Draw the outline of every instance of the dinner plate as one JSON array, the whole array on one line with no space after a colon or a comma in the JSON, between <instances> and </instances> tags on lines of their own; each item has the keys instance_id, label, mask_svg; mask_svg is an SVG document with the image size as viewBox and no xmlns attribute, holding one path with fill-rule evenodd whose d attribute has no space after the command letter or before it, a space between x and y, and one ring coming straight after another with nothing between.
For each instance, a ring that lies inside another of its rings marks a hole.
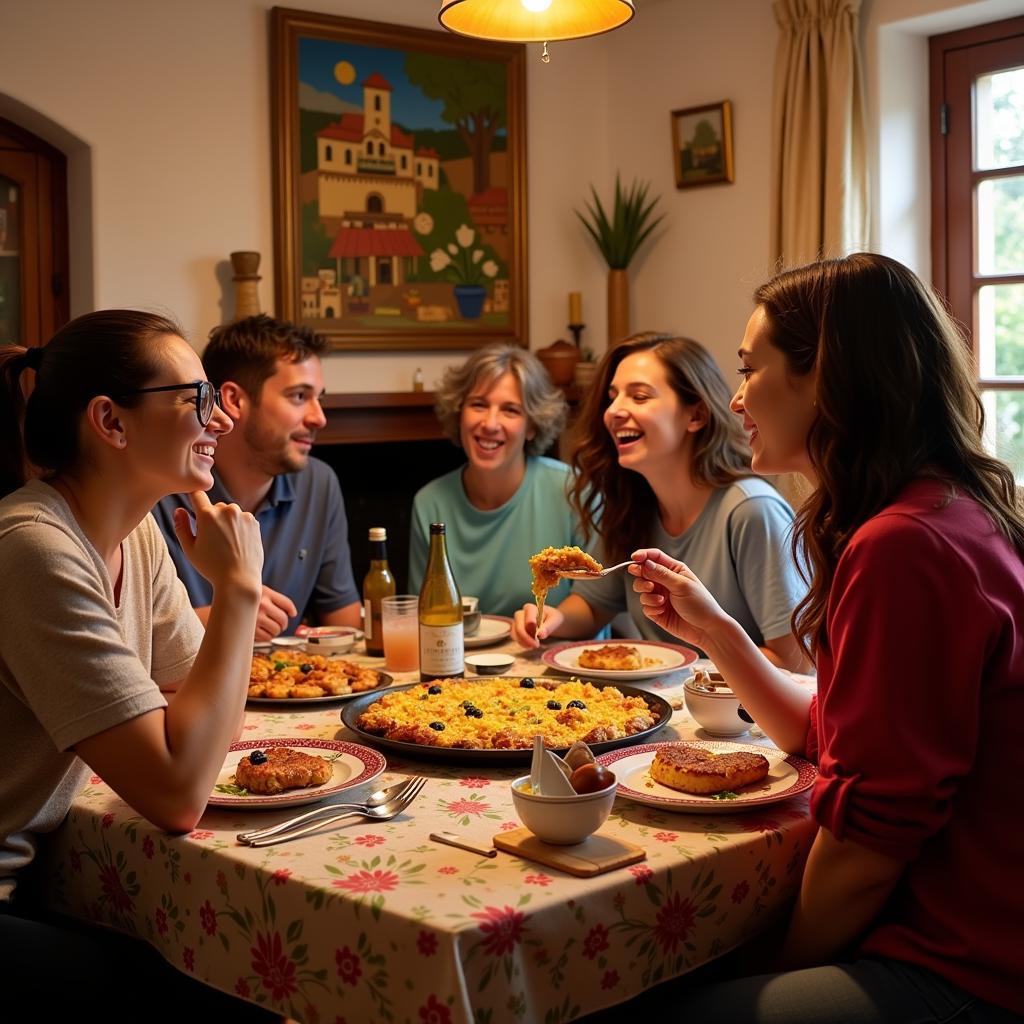
<instances>
[{"instance_id":1,"label":"dinner plate","mask_svg":"<svg viewBox=\"0 0 1024 1024\"><path fill-rule=\"evenodd\" d=\"M298 705L296 706L323 704L350 700L354 698L368 694L375 694L392 687L394 683L393 677L387 673L378 671L378 685L372 689L353 693L338 695L328 695L320 697L273 698L265 697L247 697L247 704L252 705Z\"/></svg>"},{"instance_id":2,"label":"dinner plate","mask_svg":"<svg viewBox=\"0 0 1024 1024\"><path fill-rule=\"evenodd\" d=\"M649 679L679 670L697 659L697 652L690 648L658 641L638 640L603 641L592 640L561 644L543 652L542 662L558 671L593 679L600 679L612 681ZM578 660L584 649L596 649L604 646L624 646L636 649L641 659L648 659L656 663L634 670L603 670L580 666Z\"/></svg>"},{"instance_id":3,"label":"dinner plate","mask_svg":"<svg viewBox=\"0 0 1024 1024\"><path fill-rule=\"evenodd\" d=\"M375 778L383 772L387 762L381 753L361 745L342 741L311 739L266 738L236 742L231 745L208 805L215 808L244 809L267 809L296 806L314 803ZM266 750L274 747L287 747L307 754L324 757L332 762L333 777L321 786L290 790L274 795L252 794L231 791L236 767L245 751Z\"/></svg>"},{"instance_id":4,"label":"dinner plate","mask_svg":"<svg viewBox=\"0 0 1024 1024\"><path fill-rule=\"evenodd\" d=\"M358 717L380 697L374 692L369 692L348 703L341 711L341 721L366 743L413 758L422 758L448 760L470 764L528 764L532 756L532 749L496 750L473 748L432 747L408 742L388 739L363 730L358 726ZM624 696L638 696L644 700L655 719L654 725L635 734L612 740L590 743L591 750L597 753L635 744L651 736L671 720L673 710L666 700L654 693L623 685L615 685ZM497 677L488 679L467 679L466 682L484 685ZM391 693L423 684L415 683L391 688ZM613 684L594 682L595 688L602 689ZM561 752L569 748L556 748Z\"/></svg>"},{"instance_id":5,"label":"dinner plate","mask_svg":"<svg viewBox=\"0 0 1024 1024\"><path fill-rule=\"evenodd\" d=\"M511 634L512 620L506 616L482 615L480 625L477 631L472 635L464 637L464 648L471 649L485 647L499 642Z\"/></svg>"},{"instance_id":6,"label":"dinner plate","mask_svg":"<svg viewBox=\"0 0 1024 1024\"><path fill-rule=\"evenodd\" d=\"M640 803L674 812L722 814L734 813L787 800L811 788L817 775L815 767L802 757L787 754L775 748L754 744L715 740L705 741L688 741L690 745L717 753L750 752L761 754L769 760L769 775L760 782L743 788L732 799L683 793L665 786L651 778L649 770L658 749L666 744L651 744L601 755L596 760L615 772L618 783L618 794Z\"/></svg>"}]
</instances>

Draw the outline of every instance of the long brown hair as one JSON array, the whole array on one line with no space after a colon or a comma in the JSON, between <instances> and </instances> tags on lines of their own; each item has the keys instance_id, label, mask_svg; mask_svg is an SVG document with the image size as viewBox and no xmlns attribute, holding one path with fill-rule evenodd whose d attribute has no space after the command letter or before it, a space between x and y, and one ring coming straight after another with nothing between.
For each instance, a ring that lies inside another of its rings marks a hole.
<instances>
[{"instance_id":1,"label":"long brown hair","mask_svg":"<svg viewBox=\"0 0 1024 1024\"><path fill-rule=\"evenodd\" d=\"M815 393L818 415L807 437L807 452L817 477L817 486L797 513L793 550L803 548L813 573L808 594L793 612L794 632L809 654L826 641L825 624L828 596L838 559L858 527L893 501L914 477L931 476L949 481L951 500L957 487L985 508L997 529L1024 554L1024 521L1017 507L1014 476L1006 465L985 452L983 442L984 412L971 370L966 342L934 294L910 270L887 256L859 252L841 259L825 260L783 272L755 291L754 300L766 313L770 342L783 352L793 375L817 372Z\"/></svg>"},{"instance_id":2,"label":"long brown hair","mask_svg":"<svg viewBox=\"0 0 1024 1024\"><path fill-rule=\"evenodd\" d=\"M617 368L624 358L642 351L652 351L664 367L670 384L682 404L689 407L702 401L707 411L707 423L695 434L691 465L679 468L696 482L721 488L749 475L750 451L738 417L729 409L731 395L719 368L705 348L693 339L646 331L627 338L606 353L598 367L594 383L583 404L576 430L577 443L570 460L576 472L569 499L579 518L586 539L596 534L602 540L605 557L618 562L629 556L636 523L646 523L657 506L654 493L643 475L620 467L615 443L604 423L604 413L610 403L609 388Z\"/></svg>"},{"instance_id":3,"label":"long brown hair","mask_svg":"<svg viewBox=\"0 0 1024 1024\"><path fill-rule=\"evenodd\" d=\"M60 473L75 467L80 459L79 419L93 397L100 395L118 396L120 406L135 407L143 398L130 393L148 384L159 372L156 340L166 335L183 335L180 327L164 316L133 310L106 310L86 314L67 323L41 350L12 347L0 351L0 498L23 485L31 472ZM26 403L22 386L22 373L30 367L36 371L35 386Z\"/></svg>"}]
</instances>

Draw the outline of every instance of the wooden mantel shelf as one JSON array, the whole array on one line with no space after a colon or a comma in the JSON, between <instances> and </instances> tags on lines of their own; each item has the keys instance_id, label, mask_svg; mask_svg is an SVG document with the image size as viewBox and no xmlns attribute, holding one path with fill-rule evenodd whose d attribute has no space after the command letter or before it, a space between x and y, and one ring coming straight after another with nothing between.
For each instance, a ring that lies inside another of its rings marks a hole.
<instances>
[{"instance_id":1,"label":"wooden mantel shelf","mask_svg":"<svg viewBox=\"0 0 1024 1024\"><path fill-rule=\"evenodd\" d=\"M431 392L399 392L395 393L343 393L325 394L321 402L327 418L327 425L318 433L317 442L321 444L353 444L397 442L442 439L444 435L434 413L435 395Z\"/></svg>"}]
</instances>

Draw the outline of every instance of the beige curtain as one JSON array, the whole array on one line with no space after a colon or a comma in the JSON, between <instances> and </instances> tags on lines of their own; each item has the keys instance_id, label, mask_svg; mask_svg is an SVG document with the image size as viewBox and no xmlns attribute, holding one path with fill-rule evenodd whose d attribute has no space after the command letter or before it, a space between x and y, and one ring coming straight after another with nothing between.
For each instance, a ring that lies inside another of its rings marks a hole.
<instances>
[{"instance_id":1,"label":"beige curtain","mask_svg":"<svg viewBox=\"0 0 1024 1024\"><path fill-rule=\"evenodd\" d=\"M837 257L868 246L868 181L863 73L858 37L861 0L774 0L773 9L780 33L777 47L773 104L773 200L772 237L774 256L786 265L795 265L822 256Z\"/></svg>"}]
</instances>

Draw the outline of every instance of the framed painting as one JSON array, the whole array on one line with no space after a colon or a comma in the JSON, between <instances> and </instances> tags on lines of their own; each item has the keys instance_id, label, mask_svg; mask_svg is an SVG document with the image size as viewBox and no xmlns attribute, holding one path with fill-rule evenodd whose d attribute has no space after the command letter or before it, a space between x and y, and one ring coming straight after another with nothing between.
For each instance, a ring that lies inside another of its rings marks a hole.
<instances>
[{"instance_id":1,"label":"framed painting","mask_svg":"<svg viewBox=\"0 0 1024 1024\"><path fill-rule=\"evenodd\" d=\"M342 350L468 349L502 339L527 346L525 135L525 70L523 46L471 40L439 32L276 8L271 13L275 225L276 310L279 316L309 325Z\"/></svg>"},{"instance_id":2,"label":"framed painting","mask_svg":"<svg viewBox=\"0 0 1024 1024\"><path fill-rule=\"evenodd\" d=\"M671 113L672 145L677 189L682 189L718 183L730 183L734 181L731 102L727 100L718 103L676 110Z\"/></svg>"}]
</instances>

